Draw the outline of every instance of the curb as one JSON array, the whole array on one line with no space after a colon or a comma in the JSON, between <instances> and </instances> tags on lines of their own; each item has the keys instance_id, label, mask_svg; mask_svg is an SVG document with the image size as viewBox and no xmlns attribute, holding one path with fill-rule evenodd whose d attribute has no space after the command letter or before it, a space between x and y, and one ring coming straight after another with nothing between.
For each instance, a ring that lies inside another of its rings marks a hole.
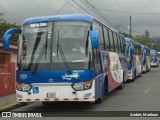
<instances>
[{"instance_id":1,"label":"curb","mask_svg":"<svg viewBox=\"0 0 160 120\"><path fill-rule=\"evenodd\" d=\"M22 103L15 102L2 106L0 106L0 112L5 111L9 111L17 108L20 107L27 105L26 103Z\"/></svg>"}]
</instances>

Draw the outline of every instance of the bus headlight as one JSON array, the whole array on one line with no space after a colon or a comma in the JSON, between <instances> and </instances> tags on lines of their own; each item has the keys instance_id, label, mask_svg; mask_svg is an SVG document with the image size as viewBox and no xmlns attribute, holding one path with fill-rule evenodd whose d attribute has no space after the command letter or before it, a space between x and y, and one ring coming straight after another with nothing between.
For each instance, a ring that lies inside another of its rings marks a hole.
<instances>
[{"instance_id":1,"label":"bus headlight","mask_svg":"<svg viewBox=\"0 0 160 120\"><path fill-rule=\"evenodd\" d=\"M27 92L31 90L32 86L28 84L18 84L20 85L16 85L17 90L20 91Z\"/></svg>"},{"instance_id":2,"label":"bus headlight","mask_svg":"<svg viewBox=\"0 0 160 120\"><path fill-rule=\"evenodd\" d=\"M132 73L131 72L131 70L128 70L128 74Z\"/></svg>"},{"instance_id":3,"label":"bus headlight","mask_svg":"<svg viewBox=\"0 0 160 120\"><path fill-rule=\"evenodd\" d=\"M77 91L86 90L90 89L92 85L93 80L91 80L83 82L75 83L71 85L73 89Z\"/></svg>"}]
</instances>

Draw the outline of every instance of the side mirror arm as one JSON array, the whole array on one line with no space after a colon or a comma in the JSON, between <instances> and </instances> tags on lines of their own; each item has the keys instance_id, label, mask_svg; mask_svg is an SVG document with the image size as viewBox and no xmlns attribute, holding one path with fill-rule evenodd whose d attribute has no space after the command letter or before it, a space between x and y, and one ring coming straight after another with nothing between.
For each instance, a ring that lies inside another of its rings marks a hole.
<instances>
[{"instance_id":1,"label":"side mirror arm","mask_svg":"<svg viewBox=\"0 0 160 120\"><path fill-rule=\"evenodd\" d=\"M3 49L4 51L8 51L9 49L9 43L11 39L12 34L15 33L21 33L21 30L17 28L12 28L8 30L7 30L4 35L2 40L3 44Z\"/></svg>"}]
</instances>

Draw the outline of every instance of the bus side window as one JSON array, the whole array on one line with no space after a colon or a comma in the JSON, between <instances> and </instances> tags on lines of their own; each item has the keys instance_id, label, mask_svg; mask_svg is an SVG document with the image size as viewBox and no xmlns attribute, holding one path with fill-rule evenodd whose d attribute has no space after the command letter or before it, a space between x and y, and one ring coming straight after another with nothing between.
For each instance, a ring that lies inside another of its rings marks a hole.
<instances>
[{"instance_id":1,"label":"bus side window","mask_svg":"<svg viewBox=\"0 0 160 120\"><path fill-rule=\"evenodd\" d=\"M103 31L102 26L99 26L99 48L100 50L104 50L104 44Z\"/></svg>"},{"instance_id":2,"label":"bus side window","mask_svg":"<svg viewBox=\"0 0 160 120\"><path fill-rule=\"evenodd\" d=\"M114 51L114 42L113 35L111 31L109 31L110 43L110 47L111 51Z\"/></svg>"},{"instance_id":3,"label":"bus side window","mask_svg":"<svg viewBox=\"0 0 160 120\"><path fill-rule=\"evenodd\" d=\"M122 54L123 51L122 46L123 48L121 41L120 37L121 36L117 35L119 43L119 50Z\"/></svg>"},{"instance_id":4,"label":"bus side window","mask_svg":"<svg viewBox=\"0 0 160 120\"><path fill-rule=\"evenodd\" d=\"M100 57L99 50L98 49L94 49L93 52L94 52L95 64L94 62L95 68L95 76L98 76L101 72L102 74L102 67L100 63Z\"/></svg>"},{"instance_id":5,"label":"bus side window","mask_svg":"<svg viewBox=\"0 0 160 120\"><path fill-rule=\"evenodd\" d=\"M109 35L108 28L107 30L104 26L103 30L104 28L104 33L105 45L105 50L110 50Z\"/></svg>"},{"instance_id":6,"label":"bus side window","mask_svg":"<svg viewBox=\"0 0 160 120\"><path fill-rule=\"evenodd\" d=\"M120 39L122 46L123 51L126 46L124 40L123 36L122 38L121 36Z\"/></svg>"},{"instance_id":7,"label":"bus side window","mask_svg":"<svg viewBox=\"0 0 160 120\"><path fill-rule=\"evenodd\" d=\"M113 33L114 39L114 43L116 53L117 51L118 53L119 49L118 47L119 47L117 38L116 33Z\"/></svg>"}]
</instances>

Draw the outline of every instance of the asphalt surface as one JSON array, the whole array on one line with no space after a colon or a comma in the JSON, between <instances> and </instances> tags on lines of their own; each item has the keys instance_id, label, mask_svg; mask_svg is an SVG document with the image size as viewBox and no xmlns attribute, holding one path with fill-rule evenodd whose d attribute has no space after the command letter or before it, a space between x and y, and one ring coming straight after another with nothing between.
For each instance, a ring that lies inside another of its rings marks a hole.
<instances>
[{"instance_id":1,"label":"asphalt surface","mask_svg":"<svg viewBox=\"0 0 160 120\"><path fill-rule=\"evenodd\" d=\"M144 74L143 74L132 82L127 82L122 90L115 90L106 97L103 103L99 104L79 103L65 103L67 102L59 103L55 103L51 105L47 106L43 106L41 102L34 103L26 106L15 109L12 111L31 111L42 112L46 111L46 114L50 115L57 114L63 117L63 114L58 114L65 111L67 115L67 111L84 111L82 112L89 111L160 111L160 67L157 68L155 67L148 72ZM61 111L59 112L54 112L56 111ZM83 117L83 114L80 115Z\"/></svg>"}]
</instances>

